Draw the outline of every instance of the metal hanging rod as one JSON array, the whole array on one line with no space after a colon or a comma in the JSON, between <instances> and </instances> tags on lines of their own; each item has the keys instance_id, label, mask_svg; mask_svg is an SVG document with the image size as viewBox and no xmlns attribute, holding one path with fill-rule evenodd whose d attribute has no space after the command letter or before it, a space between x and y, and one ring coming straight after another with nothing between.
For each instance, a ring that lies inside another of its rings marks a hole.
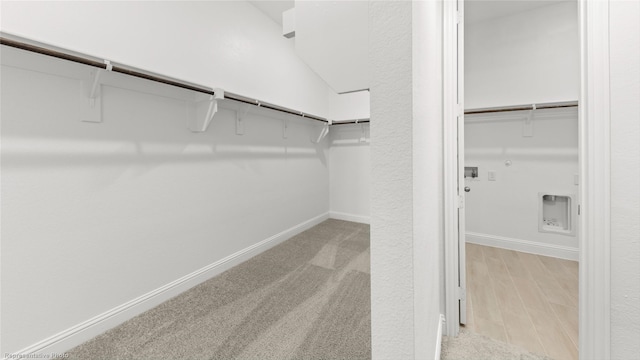
<instances>
[{"instance_id":1,"label":"metal hanging rod","mask_svg":"<svg viewBox=\"0 0 640 360\"><path fill-rule=\"evenodd\" d=\"M268 109L277 111L310 119L327 123L330 121L325 118L309 114L277 105L261 101L225 91L224 94L224 99L226 99L244 103Z\"/></svg>"},{"instance_id":2,"label":"metal hanging rod","mask_svg":"<svg viewBox=\"0 0 640 360\"><path fill-rule=\"evenodd\" d=\"M539 104L523 105L512 106L504 107L484 108L480 109L469 109L464 111L465 116L466 115L502 112L535 110L561 108L578 107L578 101L572 101L570 102L560 102Z\"/></svg>"},{"instance_id":3,"label":"metal hanging rod","mask_svg":"<svg viewBox=\"0 0 640 360\"><path fill-rule=\"evenodd\" d=\"M0 44L3 45L20 49L45 55L78 63L103 69L108 68L106 63L97 61L70 54L33 45L5 38L6 37L0 37ZM117 66L112 66L111 71L149 80L186 89L211 95L215 95L212 90L201 88L173 80L152 75Z\"/></svg>"},{"instance_id":4,"label":"metal hanging rod","mask_svg":"<svg viewBox=\"0 0 640 360\"><path fill-rule=\"evenodd\" d=\"M340 125L357 124L370 123L370 119L354 119L356 120L339 121L335 121L331 124L334 125Z\"/></svg>"},{"instance_id":5,"label":"metal hanging rod","mask_svg":"<svg viewBox=\"0 0 640 360\"><path fill-rule=\"evenodd\" d=\"M31 44L6 38L7 37L0 37L0 44L11 47L44 55L86 65L103 69L107 69L108 65L104 62L38 46ZM224 94L224 99L248 104L305 118L331 124L329 120L325 118L269 103L225 91ZM215 91L162 77L157 76L114 65L110 69L115 72L181 88L211 95L215 95ZM347 123L356 123L356 120Z\"/></svg>"}]
</instances>

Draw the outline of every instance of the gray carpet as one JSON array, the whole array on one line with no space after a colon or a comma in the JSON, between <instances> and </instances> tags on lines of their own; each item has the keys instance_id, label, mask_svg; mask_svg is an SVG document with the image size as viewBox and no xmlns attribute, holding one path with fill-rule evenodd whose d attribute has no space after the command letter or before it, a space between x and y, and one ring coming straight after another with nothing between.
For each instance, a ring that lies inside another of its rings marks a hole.
<instances>
[{"instance_id":1,"label":"gray carpet","mask_svg":"<svg viewBox=\"0 0 640 360\"><path fill-rule=\"evenodd\" d=\"M370 308L370 273L369 226L337 220L328 220L142 314L68 352L68 359L324 359L371 359Z\"/></svg>"},{"instance_id":2,"label":"gray carpet","mask_svg":"<svg viewBox=\"0 0 640 360\"><path fill-rule=\"evenodd\" d=\"M441 360L540 360L553 360L548 357L531 353L519 347L492 339L467 330L461 329L460 333L456 338L443 337L441 356Z\"/></svg>"}]
</instances>

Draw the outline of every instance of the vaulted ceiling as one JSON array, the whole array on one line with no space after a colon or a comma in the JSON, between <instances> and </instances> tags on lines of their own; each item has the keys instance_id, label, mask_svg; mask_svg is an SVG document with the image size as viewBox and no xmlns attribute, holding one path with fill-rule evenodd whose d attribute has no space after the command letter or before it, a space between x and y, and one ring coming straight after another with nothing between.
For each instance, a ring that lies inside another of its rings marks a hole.
<instances>
[{"instance_id":1,"label":"vaulted ceiling","mask_svg":"<svg viewBox=\"0 0 640 360\"><path fill-rule=\"evenodd\" d=\"M290 41L294 41L297 54L334 90L338 93L351 92L369 88L368 79L368 1L342 1L289 0L285 1L248 1L282 27L282 12L295 7L295 37ZM577 0L504 0L500 1L469 0L465 2L465 22L470 23L484 21L563 2Z\"/></svg>"}]
</instances>

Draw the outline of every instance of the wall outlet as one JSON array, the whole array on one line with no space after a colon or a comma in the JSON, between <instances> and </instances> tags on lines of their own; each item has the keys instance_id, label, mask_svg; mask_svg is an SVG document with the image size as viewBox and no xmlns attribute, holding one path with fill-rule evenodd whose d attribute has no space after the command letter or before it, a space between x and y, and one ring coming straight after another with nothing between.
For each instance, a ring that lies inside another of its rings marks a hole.
<instances>
[{"instance_id":1,"label":"wall outlet","mask_svg":"<svg viewBox=\"0 0 640 360\"><path fill-rule=\"evenodd\" d=\"M491 181L496 181L496 171L488 171L488 180Z\"/></svg>"}]
</instances>

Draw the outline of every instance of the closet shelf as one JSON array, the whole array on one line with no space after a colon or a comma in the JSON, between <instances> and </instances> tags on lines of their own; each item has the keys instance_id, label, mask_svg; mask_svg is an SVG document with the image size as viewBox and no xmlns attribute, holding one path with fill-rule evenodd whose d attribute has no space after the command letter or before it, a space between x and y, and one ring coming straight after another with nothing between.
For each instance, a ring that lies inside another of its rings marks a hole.
<instances>
[{"instance_id":1,"label":"closet shelf","mask_svg":"<svg viewBox=\"0 0 640 360\"><path fill-rule=\"evenodd\" d=\"M185 89L209 95L214 99L219 99L230 100L268 109L325 123L328 125L335 125L369 123L369 119L358 119L341 121L335 122L330 119L303 112L240 95L224 91L220 89L210 89L187 83L173 79L143 72L129 68L115 65L107 60L103 60L82 56L58 50L47 48L23 41L15 39L10 39L3 34L0 37L0 44L6 46L78 63L139 78ZM206 124L200 124L199 128L206 128Z\"/></svg>"},{"instance_id":2,"label":"closet shelf","mask_svg":"<svg viewBox=\"0 0 640 360\"><path fill-rule=\"evenodd\" d=\"M464 114L467 115L489 113L503 112L518 111L525 111L545 109L564 108L574 107L578 107L578 101L569 101L565 102L554 102L538 104L522 105L509 106L501 107L496 107L473 109L465 109Z\"/></svg>"}]
</instances>

